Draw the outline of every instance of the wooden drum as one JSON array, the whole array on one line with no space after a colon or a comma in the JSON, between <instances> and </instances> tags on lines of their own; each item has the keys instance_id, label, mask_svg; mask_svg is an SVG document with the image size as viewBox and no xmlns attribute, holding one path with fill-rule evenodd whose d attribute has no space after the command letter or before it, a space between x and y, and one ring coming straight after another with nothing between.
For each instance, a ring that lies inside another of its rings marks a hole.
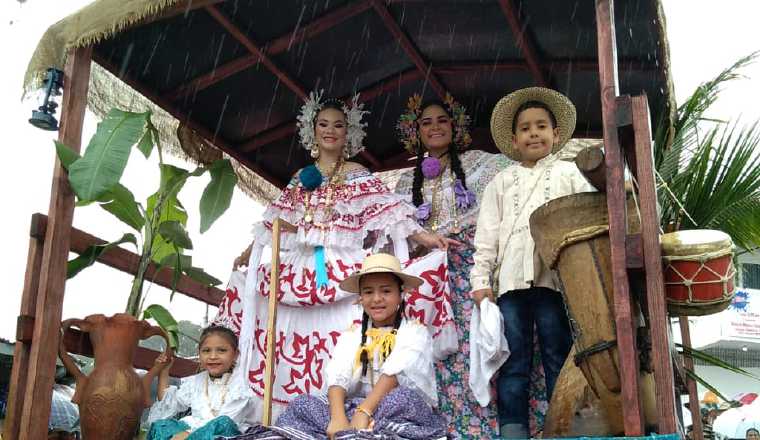
<instances>
[{"instance_id":1,"label":"wooden drum","mask_svg":"<svg viewBox=\"0 0 760 440\"><path fill-rule=\"evenodd\" d=\"M665 234L661 238L661 250L664 267L663 274L669 314L679 316L687 315L696 316L717 313L727 308L735 293L734 277L736 272L733 263L733 244L730 236L718 230L686 230Z\"/></svg>"},{"instance_id":2,"label":"wooden drum","mask_svg":"<svg viewBox=\"0 0 760 440\"><path fill-rule=\"evenodd\" d=\"M582 373L592 391L602 402L610 435L623 432L621 388L614 307L614 299L609 236L609 223L605 193L580 193L553 200L535 210L530 219L531 234L536 244L536 249L547 266L556 270L563 288L563 293L574 333L575 363ZM654 389L650 374L642 372L640 391L648 424L655 420ZM640 231L640 224L632 198L628 198L628 233L634 233ZM551 407L561 403L561 393L555 392L551 402ZM567 368L563 368L557 383L563 384ZM547 415L547 423L554 423Z\"/></svg>"}]
</instances>

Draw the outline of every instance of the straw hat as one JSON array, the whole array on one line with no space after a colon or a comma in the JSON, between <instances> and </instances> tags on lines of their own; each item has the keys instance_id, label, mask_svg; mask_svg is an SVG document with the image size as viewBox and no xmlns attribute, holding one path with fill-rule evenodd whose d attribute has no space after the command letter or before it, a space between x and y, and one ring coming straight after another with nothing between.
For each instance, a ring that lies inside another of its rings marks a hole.
<instances>
[{"instance_id":1,"label":"straw hat","mask_svg":"<svg viewBox=\"0 0 760 440\"><path fill-rule=\"evenodd\" d=\"M421 278L414 276L408 275L402 272L399 260L395 256L383 253L378 253L366 257L363 262L362 269L356 272L341 282L339 286L342 290L353 293L359 293L359 281L362 276L374 273L392 273L399 277L402 281L403 289L412 289L420 286L424 282Z\"/></svg>"},{"instance_id":2,"label":"straw hat","mask_svg":"<svg viewBox=\"0 0 760 440\"><path fill-rule=\"evenodd\" d=\"M544 103L550 108L556 119L559 132L559 143L553 147L552 153L559 151L572 136L576 123L576 108L567 97L554 90L541 87L531 87L518 90L502 98L495 106L491 116L491 130L492 136L498 148L507 156L514 160L520 161L520 153L514 147L512 126L516 111L524 103L530 101L538 101Z\"/></svg>"}]
</instances>

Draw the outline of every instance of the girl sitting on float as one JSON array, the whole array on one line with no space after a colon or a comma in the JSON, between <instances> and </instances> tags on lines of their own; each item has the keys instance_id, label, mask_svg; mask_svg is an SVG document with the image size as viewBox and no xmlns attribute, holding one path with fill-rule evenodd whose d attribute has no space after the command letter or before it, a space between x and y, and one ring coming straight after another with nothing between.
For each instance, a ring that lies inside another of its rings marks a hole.
<instances>
[{"instance_id":1,"label":"girl sitting on float","mask_svg":"<svg viewBox=\"0 0 760 440\"><path fill-rule=\"evenodd\" d=\"M247 382L232 374L239 354L237 337L229 328L213 325L202 330L199 345L199 361L202 372L184 379L180 387L168 386L170 368L173 361L162 354L156 360L156 364L161 366L157 391L157 400L151 407L148 420L151 426L146 440L210 440L220 436L231 436L238 435L249 427L253 409L253 394ZM171 417L189 409L190 414L178 420Z\"/></svg>"},{"instance_id":2,"label":"girl sitting on float","mask_svg":"<svg viewBox=\"0 0 760 440\"><path fill-rule=\"evenodd\" d=\"M398 259L391 255L379 253L366 257L361 269L340 283L340 288L347 292L358 293L363 312L362 325L355 325L340 335L327 370L327 396L303 395L293 400L280 416L273 428L256 430L242 437L249 440L261 438L310 439L354 439L361 430L361 438L386 438L388 434L409 439L425 439L446 438L446 421L432 409L437 405L437 393L431 346L432 340L426 327L417 321L404 318L404 291L422 285L422 279L402 273Z\"/></svg>"}]
</instances>

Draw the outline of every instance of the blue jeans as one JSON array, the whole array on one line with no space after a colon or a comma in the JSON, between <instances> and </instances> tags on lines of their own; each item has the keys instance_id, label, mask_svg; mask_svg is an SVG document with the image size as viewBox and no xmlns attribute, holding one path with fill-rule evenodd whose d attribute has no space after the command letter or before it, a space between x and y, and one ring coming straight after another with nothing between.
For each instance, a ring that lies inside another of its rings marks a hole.
<instances>
[{"instance_id":1,"label":"blue jeans","mask_svg":"<svg viewBox=\"0 0 760 440\"><path fill-rule=\"evenodd\" d=\"M572 336L563 300L561 294L551 289L540 287L533 287L528 289L514 290L500 296L497 302L504 320L504 330L511 354L499 371L497 383L498 406L500 426L507 424L516 424L528 427L528 397L529 377L533 354L534 324L538 334L538 338L546 380L547 398L550 399L558 376L572 345Z\"/></svg>"}]
</instances>

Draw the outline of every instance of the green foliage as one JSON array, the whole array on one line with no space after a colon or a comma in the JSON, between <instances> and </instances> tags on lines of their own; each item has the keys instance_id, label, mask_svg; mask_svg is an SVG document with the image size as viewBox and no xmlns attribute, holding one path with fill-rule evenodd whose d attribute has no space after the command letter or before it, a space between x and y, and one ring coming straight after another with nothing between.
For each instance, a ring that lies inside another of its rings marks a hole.
<instances>
[{"instance_id":1,"label":"green foliage","mask_svg":"<svg viewBox=\"0 0 760 440\"><path fill-rule=\"evenodd\" d=\"M210 169L211 181L205 189L200 203L201 221L201 232L205 232L227 210L237 180L228 159L212 163L209 168L199 167L192 171L164 163L157 129L150 121L150 112L135 113L112 109L98 127L82 156L59 142L55 143L58 158L69 174L69 181L77 197L77 206L86 206L94 203L139 233L141 237L139 246L140 260L128 301L127 312L137 317L140 313L143 284L148 267L152 262L159 268L173 269L172 297L180 276L184 274L205 285L219 285L220 281L199 268L193 267L191 257L183 253L194 248L187 230L188 214L178 197L188 178L201 176ZM155 148L158 152L160 181L158 190L147 199L144 206L136 201L133 193L119 182L134 146L148 159ZM69 263L69 277L73 276L94 263L101 254L111 247L128 242L137 245L138 239L132 234L126 234L116 242L91 247ZM176 324L167 310L159 306L148 306L144 316L153 318L168 332L174 331L173 342L176 346Z\"/></svg>"},{"instance_id":2,"label":"green foliage","mask_svg":"<svg viewBox=\"0 0 760 440\"><path fill-rule=\"evenodd\" d=\"M100 245L89 246L84 252L77 257L69 261L67 267L67 280L77 275L82 270L92 265L102 253L112 248L124 243L133 243L137 248L137 239L132 233L125 234L117 241Z\"/></svg>"},{"instance_id":3,"label":"green foliage","mask_svg":"<svg viewBox=\"0 0 760 440\"><path fill-rule=\"evenodd\" d=\"M229 160L221 160L216 162L210 167L211 181L205 189L202 195L200 203L201 224L200 229L201 233L207 231L210 227L229 207L232 197L234 188L237 182L237 178Z\"/></svg>"},{"instance_id":4,"label":"green foliage","mask_svg":"<svg viewBox=\"0 0 760 440\"><path fill-rule=\"evenodd\" d=\"M164 307L154 303L146 308L143 313L143 319L154 319L159 326L167 333L172 349L176 349L178 345L178 336L179 330L177 322L168 310Z\"/></svg>"},{"instance_id":5,"label":"green foliage","mask_svg":"<svg viewBox=\"0 0 760 440\"><path fill-rule=\"evenodd\" d=\"M96 133L90 141L83 156L69 166L69 180L72 188L80 200L87 201L95 200L119 181L127 164L131 149L142 137L150 113L135 113L112 109L105 118L98 126Z\"/></svg>"},{"instance_id":6,"label":"green foliage","mask_svg":"<svg viewBox=\"0 0 760 440\"><path fill-rule=\"evenodd\" d=\"M655 138L654 150L655 166L658 174L659 200L661 208L661 225L664 230L697 229L719 229L730 235L736 245L748 250L760 247L760 196L760 158L756 150L760 144L760 127L757 123L741 128L736 124L704 119L704 114L716 100L723 84L741 77L737 71L754 61L760 53L756 52L739 60L712 80L702 84L678 110L672 138L672 144L668 145L669 133L665 132L665 124L661 124ZM704 129L708 123L712 124L712 128Z\"/></svg>"}]
</instances>

